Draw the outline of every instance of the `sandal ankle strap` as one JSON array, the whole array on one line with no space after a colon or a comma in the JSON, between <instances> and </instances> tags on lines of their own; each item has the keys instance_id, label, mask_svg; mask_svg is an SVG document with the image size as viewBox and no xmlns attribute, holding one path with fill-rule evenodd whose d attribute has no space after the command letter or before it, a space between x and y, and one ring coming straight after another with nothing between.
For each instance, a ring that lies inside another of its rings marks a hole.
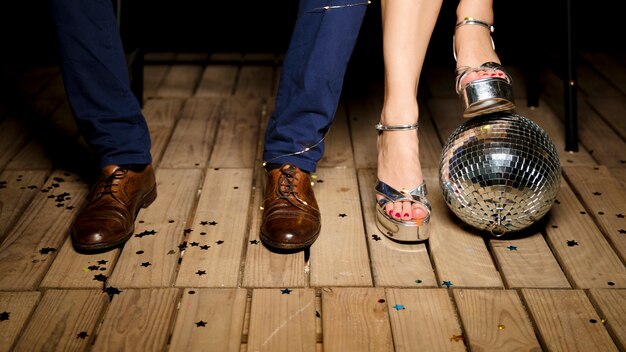
<instances>
[{"instance_id":1,"label":"sandal ankle strap","mask_svg":"<svg viewBox=\"0 0 626 352\"><path fill-rule=\"evenodd\" d=\"M490 34L494 32L494 26L482 21L475 19L471 17L465 17L462 21L458 22L455 26L455 32L460 27L464 25L479 25L489 30ZM453 56L456 62L457 60L456 50L455 43L455 35L453 35ZM495 44L492 36L490 35L492 46L492 48L495 52Z\"/></svg>"},{"instance_id":2,"label":"sandal ankle strap","mask_svg":"<svg viewBox=\"0 0 626 352\"><path fill-rule=\"evenodd\" d=\"M375 125L375 129L380 132L387 131L395 131L414 130L418 130L419 125L418 122L414 123L415 124L395 125L391 126L385 125L379 122L379 123Z\"/></svg>"}]
</instances>

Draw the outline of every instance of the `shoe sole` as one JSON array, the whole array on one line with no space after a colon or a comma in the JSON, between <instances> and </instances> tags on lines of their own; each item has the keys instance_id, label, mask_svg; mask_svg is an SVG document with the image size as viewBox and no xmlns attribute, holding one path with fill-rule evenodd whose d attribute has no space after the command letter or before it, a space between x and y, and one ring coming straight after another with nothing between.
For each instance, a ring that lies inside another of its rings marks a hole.
<instances>
[{"instance_id":1,"label":"shoe sole","mask_svg":"<svg viewBox=\"0 0 626 352\"><path fill-rule=\"evenodd\" d=\"M157 196L156 184L155 187L151 190L145 195L135 213L133 224L131 231L119 240L111 243L103 243L88 245L78 244L73 241L73 246L76 250L80 252L95 253L107 251L123 245L134 233L135 228L134 223L136 220L138 212L142 208L146 208L154 202Z\"/></svg>"}]
</instances>

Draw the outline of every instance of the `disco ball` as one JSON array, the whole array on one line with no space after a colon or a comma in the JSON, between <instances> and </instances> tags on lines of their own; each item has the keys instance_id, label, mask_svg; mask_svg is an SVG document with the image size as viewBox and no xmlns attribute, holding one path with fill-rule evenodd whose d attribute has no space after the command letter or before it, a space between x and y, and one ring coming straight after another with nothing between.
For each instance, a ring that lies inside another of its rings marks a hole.
<instances>
[{"instance_id":1,"label":"disco ball","mask_svg":"<svg viewBox=\"0 0 626 352\"><path fill-rule=\"evenodd\" d=\"M547 134L536 123L525 117L512 113L496 113L473 118L465 122L452 133L443 149L439 170L439 178L444 200L452 211L464 222L478 229L487 231L497 237L509 232L519 231L533 224L549 211L554 202L559 189L560 177L560 165L556 148Z\"/></svg>"}]
</instances>

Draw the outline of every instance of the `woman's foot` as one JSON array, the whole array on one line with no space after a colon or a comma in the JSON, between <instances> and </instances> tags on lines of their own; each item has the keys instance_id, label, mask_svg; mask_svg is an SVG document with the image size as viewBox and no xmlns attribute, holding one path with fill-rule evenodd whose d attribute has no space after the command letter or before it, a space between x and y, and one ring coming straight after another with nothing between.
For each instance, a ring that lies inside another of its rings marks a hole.
<instances>
[{"instance_id":1,"label":"woman's foot","mask_svg":"<svg viewBox=\"0 0 626 352\"><path fill-rule=\"evenodd\" d=\"M477 25L465 24L457 27L455 31L455 40L454 40L457 63L457 72L462 72L469 68L477 68L487 62L494 62L500 64L500 61L493 47L490 29L482 25ZM461 79L460 86L462 87L475 80L482 78L500 77L506 80L506 75L502 70L487 69L477 70L469 73ZM461 19L458 24L468 19L467 16L465 19Z\"/></svg>"},{"instance_id":2,"label":"woman's foot","mask_svg":"<svg viewBox=\"0 0 626 352\"><path fill-rule=\"evenodd\" d=\"M379 134L377 142L378 156L378 168L377 175L379 180L400 191L405 190L412 190L423 183L423 179L419 157L418 137L415 130L405 130L401 131L385 131ZM400 202L388 202L385 206L385 213L394 219L402 221L413 221L418 222L422 221L428 217L429 212L424 205L407 201ZM381 200L383 197L377 193L377 200Z\"/></svg>"}]
</instances>

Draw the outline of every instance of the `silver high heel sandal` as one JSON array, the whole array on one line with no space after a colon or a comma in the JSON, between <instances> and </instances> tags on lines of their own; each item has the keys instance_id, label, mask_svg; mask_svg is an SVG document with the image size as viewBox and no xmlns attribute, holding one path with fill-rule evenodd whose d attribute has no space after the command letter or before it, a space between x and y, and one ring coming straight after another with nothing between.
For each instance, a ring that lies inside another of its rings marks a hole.
<instances>
[{"instance_id":1,"label":"silver high heel sandal","mask_svg":"<svg viewBox=\"0 0 626 352\"><path fill-rule=\"evenodd\" d=\"M465 66L456 68L456 90L463 103L464 110L463 117L468 118L491 113L515 109L512 88L512 78L508 73L500 64L493 62L487 62L477 67L471 67ZM480 78L463 85L462 81L465 76L473 72L486 71L500 71L504 73L504 77L490 77ZM469 17L465 17L464 20L456 24L455 30L464 25L479 25L487 28L492 34L495 27L484 22ZM456 61L455 37L453 35L453 53ZM495 51L495 45L491 37L492 46Z\"/></svg>"},{"instance_id":2,"label":"silver high heel sandal","mask_svg":"<svg viewBox=\"0 0 626 352\"><path fill-rule=\"evenodd\" d=\"M400 242L414 242L427 240L429 236L429 224L431 208L429 201L426 199L427 191L425 182L412 190L404 190L399 191L379 180L377 180L375 187L376 193L384 197L377 201L376 212L376 224L378 229L386 236L393 240ZM418 221L412 219L407 221L398 220L391 217L385 210L385 205L390 202L397 202L400 201L408 201L412 203L417 203L422 205L428 210L428 214L425 218ZM375 127L379 134L385 131L393 131L418 130L418 123L409 125L387 126L378 123Z\"/></svg>"}]
</instances>

